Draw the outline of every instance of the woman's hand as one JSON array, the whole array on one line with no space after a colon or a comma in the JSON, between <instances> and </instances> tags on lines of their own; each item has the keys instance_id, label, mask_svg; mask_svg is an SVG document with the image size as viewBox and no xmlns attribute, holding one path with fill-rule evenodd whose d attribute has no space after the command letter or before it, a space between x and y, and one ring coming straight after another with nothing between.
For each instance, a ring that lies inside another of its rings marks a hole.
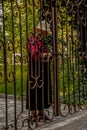
<instances>
[{"instance_id":1,"label":"woman's hand","mask_svg":"<svg viewBox=\"0 0 87 130\"><path fill-rule=\"evenodd\" d=\"M49 61L49 60L52 56L52 54L50 53L43 53L42 56L44 60L45 61Z\"/></svg>"}]
</instances>

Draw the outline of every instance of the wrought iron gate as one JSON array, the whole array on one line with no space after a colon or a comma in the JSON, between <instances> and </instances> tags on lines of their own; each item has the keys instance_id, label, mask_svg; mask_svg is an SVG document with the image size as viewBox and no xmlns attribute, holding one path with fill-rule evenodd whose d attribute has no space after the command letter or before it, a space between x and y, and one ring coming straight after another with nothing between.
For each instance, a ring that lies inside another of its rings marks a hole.
<instances>
[{"instance_id":1,"label":"wrought iron gate","mask_svg":"<svg viewBox=\"0 0 87 130\"><path fill-rule=\"evenodd\" d=\"M87 4L86 0L48 0L50 1L44 0L0 0L0 125L0 130L8 130L12 129L17 130L24 128L29 129L33 129L37 127L45 122L52 121L53 117L60 115L65 116L69 114L73 114L81 109L85 109L87 106L87 51Z\"/></svg>"}]
</instances>

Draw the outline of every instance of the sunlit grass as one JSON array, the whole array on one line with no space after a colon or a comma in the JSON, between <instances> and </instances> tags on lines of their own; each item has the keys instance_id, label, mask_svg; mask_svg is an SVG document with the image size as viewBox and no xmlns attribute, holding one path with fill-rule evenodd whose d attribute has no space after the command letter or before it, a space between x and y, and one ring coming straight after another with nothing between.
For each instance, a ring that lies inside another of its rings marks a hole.
<instances>
[{"instance_id":1,"label":"sunlit grass","mask_svg":"<svg viewBox=\"0 0 87 130\"><path fill-rule=\"evenodd\" d=\"M1 85L0 83L0 93L3 94L7 92L7 94L12 94L16 93L17 95L21 95L22 88L23 90L24 95L26 92L27 78L27 67L28 66L24 65L21 71L21 66L20 65L16 65L16 68L14 72L14 66L8 66L7 76L7 80L5 81L5 78L3 73L4 73L3 67L0 68L0 72L2 72L3 76L2 80L0 80ZM14 74L14 76L13 76L11 72L15 73ZM1 83L3 81L5 82Z\"/></svg>"}]
</instances>

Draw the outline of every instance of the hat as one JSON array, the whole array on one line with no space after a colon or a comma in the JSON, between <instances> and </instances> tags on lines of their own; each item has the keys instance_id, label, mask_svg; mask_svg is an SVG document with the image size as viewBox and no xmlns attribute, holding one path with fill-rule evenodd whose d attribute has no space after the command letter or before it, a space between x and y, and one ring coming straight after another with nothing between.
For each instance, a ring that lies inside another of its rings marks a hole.
<instances>
[{"instance_id":1,"label":"hat","mask_svg":"<svg viewBox=\"0 0 87 130\"><path fill-rule=\"evenodd\" d=\"M48 23L44 20L39 22L37 27L36 28L40 30L45 31L48 33L51 33L50 24Z\"/></svg>"},{"instance_id":2,"label":"hat","mask_svg":"<svg viewBox=\"0 0 87 130\"><path fill-rule=\"evenodd\" d=\"M44 20L43 21L39 21L38 26L37 25L36 30L37 34L36 35L41 39L42 39L48 35L48 34L52 34L50 27L50 24L48 23Z\"/></svg>"}]
</instances>

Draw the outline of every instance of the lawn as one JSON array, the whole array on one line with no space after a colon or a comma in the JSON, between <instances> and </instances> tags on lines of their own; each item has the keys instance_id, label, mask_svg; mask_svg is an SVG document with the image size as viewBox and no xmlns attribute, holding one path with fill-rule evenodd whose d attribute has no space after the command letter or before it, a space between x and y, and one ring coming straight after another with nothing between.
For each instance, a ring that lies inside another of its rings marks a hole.
<instances>
[{"instance_id":1,"label":"lawn","mask_svg":"<svg viewBox=\"0 0 87 130\"><path fill-rule=\"evenodd\" d=\"M16 90L16 94L18 95L22 95L21 94L23 88L23 94L27 93L26 92L27 77L27 65L23 65L23 67L19 66L21 65L16 65L15 68L15 74L14 71L14 66L12 65L10 66L8 66L7 71L7 81L4 80L4 69L2 65L0 68L0 72L2 72L2 75L0 79L0 89L0 93L3 94L6 92L6 88L7 90L7 94L12 94L10 95L14 94L14 88ZM3 80L5 82L1 83ZM15 78L12 77L14 77L15 75ZM13 75L14 72L14 76Z\"/></svg>"}]
</instances>

